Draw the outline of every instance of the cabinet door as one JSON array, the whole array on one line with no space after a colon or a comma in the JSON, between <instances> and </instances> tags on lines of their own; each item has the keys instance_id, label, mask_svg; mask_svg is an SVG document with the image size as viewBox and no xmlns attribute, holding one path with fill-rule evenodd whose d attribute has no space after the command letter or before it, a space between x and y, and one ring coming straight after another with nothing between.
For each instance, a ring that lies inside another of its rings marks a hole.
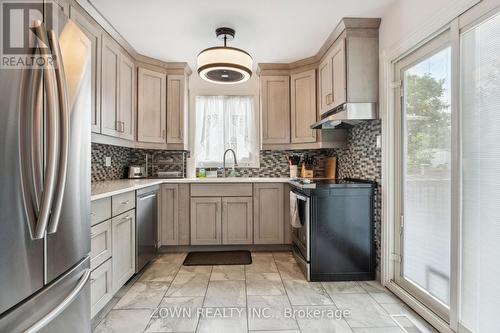
<instances>
[{"instance_id":1,"label":"cabinet door","mask_svg":"<svg viewBox=\"0 0 500 333\"><path fill-rule=\"evenodd\" d=\"M90 268L94 269L112 256L112 241L111 222L112 221L108 220L92 227L91 230L91 240L90 263Z\"/></svg>"},{"instance_id":2,"label":"cabinet door","mask_svg":"<svg viewBox=\"0 0 500 333\"><path fill-rule=\"evenodd\" d=\"M196 198L191 198L191 245L217 245L222 243L221 230L221 197L198 197Z\"/></svg>"},{"instance_id":3,"label":"cabinet door","mask_svg":"<svg viewBox=\"0 0 500 333\"><path fill-rule=\"evenodd\" d=\"M119 290L135 272L135 210L131 210L120 215L112 219L112 246L113 280L113 287L114 291Z\"/></svg>"},{"instance_id":4,"label":"cabinet door","mask_svg":"<svg viewBox=\"0 0 500 333\"><path fill-rule=\"evenodd\" d=\"M283 184L254 184L254 244L284 244L284 205Z\"/></svg>"},{"instance_id":5,"label":"cabinet door","mask_svg":"<svg viewBox=\"0 0 500 333\"><path fill-rule=\"evenodd\" d=\"M291 143L303 143L316 142L316 130L311 129L309 126L316 122L316 73L314 69L302 73L291 75Z\"/></svg>"},{"instance_id":6,"label":"cabinet door","mask_svg":"<svg viewBox=\"0 0 500 333\"><path fill-rule=\"evenodd\" d=\"M101 84L101 133L104 134L114 136L119 136L118 125L118 78L120 53L119 46L107 36L103 35L102 42L102 61Z\"/></svg>"},{"instance_id":7,"label":"cabinet door","mask_svg":"<svg viewBox=\"0 0 500 333\"><path fill-rule=\"evenodd\" d=\"M169 75L167 78L167 143L184 143L184 134L185 118L187 110L186 109L186 97L187 99L186 79L184 75Z\"/></svg>"},{"instance_id":8,"label":"cabinet door","mask_svg":"<svg viewBox=\"0 0 500 333\"><path fill-rule=\"evenodd\" d=\"M290 143L290 91L289 76L261 76L261 105L262 127L262 144L283 144Z\"/></svg>"},{"instance_id":9,"label":"cabinet door","mask_svg":"<svg viewBox=\"0 0 500 333\"><path fill-rule=\"evenodd\" d=\"M333 76L333 96L331 100L331 109L346 102L346 60L345 43L345 39L341 38L334 44L332 53L331 58Z\"/></svg>"},{"instance_id":10,"label":"cabinet door","mask_svg":"<svg viewBox=\"0 0 500 333\"><path fill-rule=\"evenodd\" d=\"M333 79L332 74L332 67L331 58L329 54L327 55L320 64L318 69L319 79L319 95L320 101L319 105L320 109L320 114L324 114L326 112L330 110L330 107L332 95Z\"/></svg>"},{"instance_id":11,"label":"cabinet door","mask_svg":"<svg viewBox=\"0 0 500 333\"><path fill-rule=\"evenodd\" d=\"M253 208L252 210L253 202L252 197L222 197L222 244L252 244L253 234Z\"/></svg>"},{"instance_id":12,"label":"cabinet door","mask_svg":"<svg viewBox=\"0 0 500 333\"><path fill-rule=\"evenodd\" d=\"M79 12L75 7L71 6L70 9L70 18L76 23L89 39L91 44L91 95L90 97L91 103L90 107L91 111L91 131L97 133L101 133L101 128L100 97L101 93L100 89L101 79L101 33L96 23L92 21Z\"/></svg>"},{"instance_id":13,"label":"cabinet door","mask_svg":"<svg viewBox=\"0 0 500 333\"><path fill-rule=\"evenodd\" d=\"M179 186L176 184L163 184L161 188L161 210L160 241L161 245L179 245L179 217L178 194Z\"/></svg>"},{"instance_id":14,"label":"cabinet door","mask_svg":"<svg viewBox=\"0 0 500 333\"><path fill-rule=\"evenodd\" d=\"M112 259L108 259L107 261L97 268L91 272L90 280L91 300L91 317L93 318L111 299L114 293L112 283Z\"/></svg>"},{"instance_id":15,"label":"cabinet door","mask_svg":"<svg viewBox=\"0 0 500 333\"><path fill-rule=\"evenodd\" d=\"M135 134L135 92L135 69L133 61L126 54L120 53L119 72L119 101L118 116L120 137L130 140L134 140Z\"/></svg>"},{"instance_id":16,"label":"cabinet door","mask_svg":"<svg viewBox=\"0 0 500 333\"><path fill-rule=\"evenodd\" d=\"M142 68L139 68L138 75L138 141L154 143L166 143L166 75L162 73L157 72Z\"/></svg>"}]
</instances>

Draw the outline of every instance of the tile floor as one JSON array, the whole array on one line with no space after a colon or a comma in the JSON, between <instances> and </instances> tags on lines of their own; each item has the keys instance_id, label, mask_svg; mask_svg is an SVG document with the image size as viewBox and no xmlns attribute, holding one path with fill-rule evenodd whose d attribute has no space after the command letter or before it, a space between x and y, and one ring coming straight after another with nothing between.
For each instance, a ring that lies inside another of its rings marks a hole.
<instances>
[{"instance_id":1,"label":"tile floor","mask_svg":"<svg viewBox=\"0 0 500 333\"><path fill-rule=\"evenodd\" d=\"M279 333L291 332L298 333L320 332L345 333L374 333L435 332L426 322L378 283L374 281L354 282L307 282L289 252L253 252L253 264L244 266L181 266L186 254L162 254L153 261L146 270L115 296L108 306L112 308L98 324L93 332L141 333L146 332L191 332L236 333L240 332Z\"/></svg>"}]
</instances>

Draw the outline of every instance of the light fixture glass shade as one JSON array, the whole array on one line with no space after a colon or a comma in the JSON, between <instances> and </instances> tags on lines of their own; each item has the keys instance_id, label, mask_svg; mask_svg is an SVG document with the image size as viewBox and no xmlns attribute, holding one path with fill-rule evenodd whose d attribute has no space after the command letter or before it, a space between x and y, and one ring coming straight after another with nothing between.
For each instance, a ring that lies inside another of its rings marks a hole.
<instances>
[{"instance_id":1,"label":"light fixture glass shade","mask_svg":"<svg viewBox=\"0 0 500 333\"><path fill-rule=\"evenodd\" d=\"M226 47L214 47L203 50L198 56L197 62L198 72L201 78L209 82L221 84L232 84L245 82L251 77L252 73L253 61L251 56L246 52L238 48Z\"/></svg>"}]
</instances>

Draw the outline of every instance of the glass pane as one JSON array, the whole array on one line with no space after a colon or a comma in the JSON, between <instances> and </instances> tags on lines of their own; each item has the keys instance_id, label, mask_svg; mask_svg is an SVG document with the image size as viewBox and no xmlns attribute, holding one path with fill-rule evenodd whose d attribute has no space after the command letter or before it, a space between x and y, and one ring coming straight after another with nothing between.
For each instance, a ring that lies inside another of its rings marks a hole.
<instances>
[{"instance_id":1,"label":"glass pane","mask_svg":"<svg viewBox=\"0 0 500 333\"><path fill-rule=\"evenodd\" d=\"M404 183L403 277L447 305L449 304L450 290L450 186L451 130L450 87L451 73L451 49L449 47L404 70L404 152Z\"/></svg>"},{"instance_id":2,"label":"glass pane","mask_svg":"<svg viewBox=\"0 0 500 333\"><path fill-rule=\"evenodd\" d=\"M500 285L499 280L500 274L500 156L500 14L464 34L461 40L461 63L462 169L462 257L461 296L461 323L472 332L479 333L498 332L500 327Z\"/></svg>"}]
</instances>

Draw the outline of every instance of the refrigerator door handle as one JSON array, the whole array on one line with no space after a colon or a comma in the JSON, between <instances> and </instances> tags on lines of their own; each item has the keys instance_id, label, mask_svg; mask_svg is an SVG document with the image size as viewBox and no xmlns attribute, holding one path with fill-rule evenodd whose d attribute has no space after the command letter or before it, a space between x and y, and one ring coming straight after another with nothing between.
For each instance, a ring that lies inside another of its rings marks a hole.
<instances>
[{"instance_id":1,"label":"refrigerator door handle","mask_svg":"<svg viewBox=\"0 0 500 333\"><path fill-rule=\"evenodd\" d=\"M54 65L58 94L57 98L59 113L59 123L60 134L59 132L60 145L58 167L58 177L55 192L55 197L49 226L47 232L51 234L56 232L59 224L60 217L66 184L66 180L69 154L69 105L67 85L62 56L57 35L54 30L48 30L48 36L49 46L55 59Z\"/></svg>"},{"instance_id":2,"label":"refrigerator door handle","mask_svg":"<svg viewBox=\"0 0 500 333\"><path fill-rule=\"evenodd\" d=\"M43 317L40 320L24 331L24 333L33 333L37 332L48 324L52 321L68 307L77 297L88 281L91 273L90 269L84 269L84 273L75 287L62 302Z\"/></svg>"},{"instance_id":3,"label":"refrigerator door handle","mask_svg":"<svg viewBox=\"0 0 500 333\"><path fill-rule=\"evenodd\" d=\"M42 177L42 154L40 144L42 141L42 120L43 114L41 101L43 100L41 91L42 79L40 70L31 68L23 69L21 94L20 126L19 130L20 136L20 156L22 191L23 201L29 225L30 236L35 239L35 231L37 223L37 218L40 206L41 195L43 184Z\"/></svg>"},{"instance_id":4,"label":"refrigerator door handle","mask_svg":"<svg viewBox=\"0 0 500 333\"><path fill-rule=\"evenodd\" d=\"M57 109L54 103L55 97L53 75L50 69L49 60L46 59L43 69L43 78L46 95L46 100L48 109L47 116L47 143L46 166L44 174L44 184L42 193L40 197L40 203L36 226L32 238L39 239L44 237L48 222L50 216L56 182L57 164ZM41 21L36 21L33 29L36 35L41 42L48 46L48 39L46 29Z\"/></svg>"}]
</instances>

